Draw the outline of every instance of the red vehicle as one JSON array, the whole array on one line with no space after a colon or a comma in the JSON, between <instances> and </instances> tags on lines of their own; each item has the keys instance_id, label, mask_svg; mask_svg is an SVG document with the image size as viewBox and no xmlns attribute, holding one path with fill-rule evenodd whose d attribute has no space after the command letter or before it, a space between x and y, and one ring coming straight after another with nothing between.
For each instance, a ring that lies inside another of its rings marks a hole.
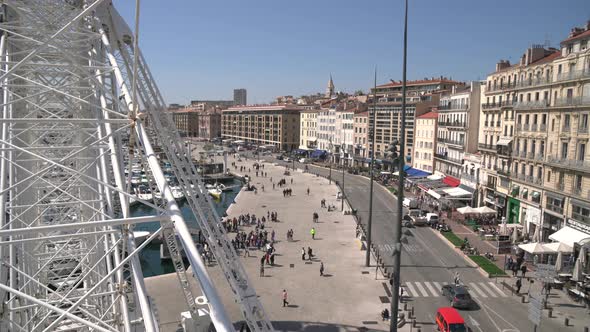
<instances>
[{"instance_id":1,"label":"red vehicle","mask_svg":"<svg viewBox=\"0 0 590 332\"><path fill-rule=\"evenodd\" d=\"M438 331L445 332L467 332L468 330L466 326L463 318L455 308L449 307L443 307L438 309L435 318L435 322L437 326Z\"/></svg>"}]
</instances>

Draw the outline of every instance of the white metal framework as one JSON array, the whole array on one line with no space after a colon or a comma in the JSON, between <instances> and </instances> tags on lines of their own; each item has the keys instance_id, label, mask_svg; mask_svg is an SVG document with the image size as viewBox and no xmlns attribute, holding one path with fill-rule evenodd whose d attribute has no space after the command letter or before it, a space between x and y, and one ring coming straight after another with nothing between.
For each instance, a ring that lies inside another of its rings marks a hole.
<instances>
[{"instance_id":1,"label":"white metal framework","mask_svg":"<svg viewBox=\"0 0 590 332\"><path fill-rule=\"evenodd\" d=\"M272 327L259 301L207 195L202 193L203 184L185 151L171 118L165 111L165 103L135 42L134 35L109 0L3 0L0 15L0 80L2 87L0 112L0 331L158 331L158 324L144 284L138 253L154 238L161 236L168 245L185 299L193 314L197 315L197 309L180 254L180 244L209 303L211 320L218 331L234 330L197 250L152 146L155 141L163 151L209 245L225 276L246 321L253 331L271 331ZM131 166L134 162L143 165L151 191L162 193L153 203L141 200L131 190ZM160 222L161 227L137 248L132 233L135 223ZM157 213L152 216L130 218L129 205L131 199L152 207Z\"/></svg>"}]
</instances>

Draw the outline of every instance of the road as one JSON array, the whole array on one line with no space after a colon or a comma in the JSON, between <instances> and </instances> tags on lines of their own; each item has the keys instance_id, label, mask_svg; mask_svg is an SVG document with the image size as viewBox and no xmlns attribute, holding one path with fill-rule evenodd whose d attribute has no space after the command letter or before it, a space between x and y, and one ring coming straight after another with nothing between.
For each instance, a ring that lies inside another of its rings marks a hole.
<instances>
[{"instance_id":1,"label":"road","mask_svg":"<svg viewBox=\"0 0 590 332\"><path fill-rule=\"evenodd\" d=\"M520 297L512 296L510 289L503 289L501 280L485 278L478 270L467 263L462 256L454 250L429 227L408 229L402 228L403 235L408 241L403 244L401 281L404 286L405 300L409 306L414 306L418 322L428 330L430 325L434 329L434 316L436 309L442 306L448 306L449 302L441 294L440 289L443 284L452 282L455 272L459 273L462 283L469 286L470 292L477 304L477 308L462 313L472 331L485 332L533 331L533 325L528 319L528 304L520 304ZM385 264L390 265L394 262L391 254L393 249L394 225L396 214L396 198L384 187L375 182L374 189L373 226L373 241L383 254ZM363 223L368 221L369 181L366 177L345 173L344 190L345 195L352 207L357 209ZM555 319L545 318L537 331L553 331L566 329ZM310 171L328 177L329 169L308 165ZM332 179L341 182L343 172L332 169ZM270 161L287 164L268 157L264 157ZM297 167L304 168L303 164L296 163ZM523 291L528 288L524 284Z\"/></svg>"}]
</instances>

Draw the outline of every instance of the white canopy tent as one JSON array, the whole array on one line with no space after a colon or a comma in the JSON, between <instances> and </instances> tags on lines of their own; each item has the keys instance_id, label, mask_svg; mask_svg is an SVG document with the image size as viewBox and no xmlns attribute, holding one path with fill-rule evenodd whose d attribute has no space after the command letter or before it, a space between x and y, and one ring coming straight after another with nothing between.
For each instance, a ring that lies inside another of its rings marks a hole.
<instances>
[{"instance_id":1,"label":"white canopy tent","mask_svg":"<svg viewBox=\"0 0 590 332\"><path fill-rule=\"evenodd\" d=\"M521 249L528 253L533 254L541 254L549 253L553 252L549 249L544 247L542 243L536 242L531 242L533 243L522 244L518 246Z\"/></svg>"},{"instance_id":2,"label":"white canopy tent","mask_svg":"<svg viewBox=\"0 0 590 332\"><path fill-rule=\"evenodd\" d=\"M558 231L550 235L549 239L554 241L563 243L571 247L574 247L574 244L586 239L590 239L590 236L587 234L567 226L565 226Z\"/></svg>"},{"instance_id":3,"label":"white canopy tent","mask_svg":"<svg viewBox=\"0 0 590 332\"><path fill-rule=\"evenodd\" d=\"M544 247L554 252L561 253L572 253L574 249L570 246L564 243L558 242L554 242L552 243L544 244Z\"/></svg>"},{"instance_id":4,"label":"white canopy tent","mask_svg":"<svg viewBox=\"0 0 590 332\"><path fill-rule=\"evenodd\" d=\"M457 211L462 214L474 214L476 209L473 208L469 206L465 206L465 207L458 208Z\"/></svg>"},{"instance_id":5,"label":"white canopy tent","mask_svg":"<svg viewBox=\"0 0 590 332\"><path fill-rule=\"evenodd\" d=\"M497 211L493 209L486 206L482 206L477 208L476 207L475 211L480 214L495 214L496 212Z\"/></svg>"}]
</instances>

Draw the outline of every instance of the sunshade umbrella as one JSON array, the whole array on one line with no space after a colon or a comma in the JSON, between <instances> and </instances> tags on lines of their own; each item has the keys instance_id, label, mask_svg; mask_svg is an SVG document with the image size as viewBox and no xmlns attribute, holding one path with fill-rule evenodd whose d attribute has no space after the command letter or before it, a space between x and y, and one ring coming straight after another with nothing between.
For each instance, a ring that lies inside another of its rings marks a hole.
<instances>
[{"instance_id":1,"label":"sunshade umbrella","mask_svg":"<svg viewBox=\"0 0 590 332\"><path fill-rule=\"evenodd\" d=\"M540 226L538 225L536 225L534 235L533 233L532 241L535 242L539 242L540 238Z\"/></svg>"},{"instance_id":2,"label":"sunshade umbrella","mask_svg":"<svg viewBox=\"0 0 590 332\"><path fill-rule=\"evenodd\" d=\"M555 264L555 268L557 272L561 271L561 269L563 262L563 256L562 252L559 252L557 256Z\"/></svg>"},{"instance_id":3,"label":"sunshade umbrella","mask_svg":"<svg viewBox=\"0 0 590 332\"><path fill-rule=\"evenodd\" d=\"M584 246L582 246L579 253L578 258L579 258L582 265L583 266L585 265L586 261L586 250Z\"/></svg>"},{"instance_id":4,"label":"sunshade umbrella","mask_svg":"<svg viewBox=\"0 0 590 332\"><path fill-rule=\"evenodd\" d=\"M546 248L540 243L536 242L531 242L533 243L522 244L518 246L518 247L527 252L531 254L542 254L550 252L551 251Z\"/></svg>"},{"instance_id":5,"label":"sunshade umbrella","mask_svg":"<svg viewBox=\"0 0 590 332\"><path fill-rule=\"evenodd\" d=\"M504 219L503 218L502 223L500 227L499 233L502 235L506 235L508 231L507 229L506 220Z\"/></svg>"},{"instance_id":6,"label":"sunshade umbrella","mask_svg":"<svg viewBox=\"0 0 590 332\"><path fill-rule=\"evenodd\" d=\"M560 253L569 253L573 252L573 248L570 246L564 243L560 242L554 242L552 243L544 244L545 248L549 249L552 251Z\"/></svg>"},{"instance_id":7,"label":"sunshade umbrella","mask_svg":"<svg viewBox=\"0 0 590 332\"><path fill-rule=\"evenodd\" d=\"M581 281L583 278L581 264L580 258L577 258L572 273L572 280L577 281Z\"/></svg>"},{"instance_id":8,"label":"sunshade umbrella","mask_svg":"<svg viewBox=\"0 0 590 332\"><path fill-rule=\"evenodd\" d=\"M466 214L470 214L474 213L475 208L474 210L473 208L469 206L465 206L457 209L458 212L465 215Z\"/></svg>"},{"instance_id":9,"label":"sunshade umbrella","mask_svg":"<svg viewBox=\"0 0 590 332\"><path fill-rule=\"evenodd\" d=\"M517 229L513 229L512 237L511 238L511 242L512 244L516 244L518 241L518 231Z\"/></svg>"},{"instance_id":10,"label":"sunshade umbrella","mask_svg":"<svg viewBox=\"0 0 590 332\"><path fill-rule=\"evenodd\" d=\"M481 206L483 207L479 207L475 209L474 209L476 213L483 214L495 214L496 212L497 211L493 209L486 206Z\"/></svg>"}]
</instances>

